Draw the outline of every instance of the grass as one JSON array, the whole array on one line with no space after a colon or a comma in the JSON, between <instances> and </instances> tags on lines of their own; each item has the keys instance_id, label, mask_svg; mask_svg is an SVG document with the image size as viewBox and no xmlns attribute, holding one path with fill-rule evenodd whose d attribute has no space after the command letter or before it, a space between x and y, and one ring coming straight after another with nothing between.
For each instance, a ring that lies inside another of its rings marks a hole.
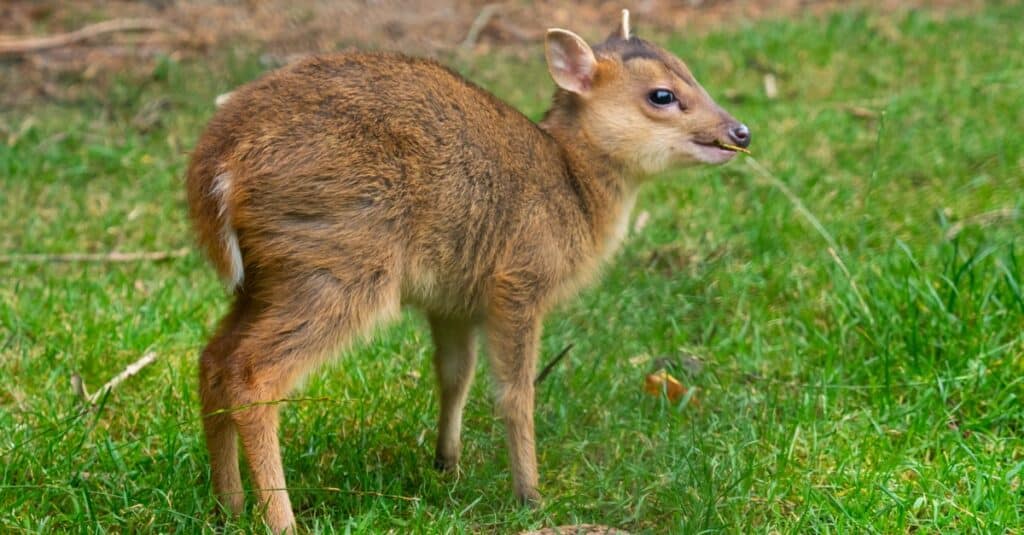
<instances>
[{"instance_id":1,"label":"grass","mask_svg":"<svg viewBox=\"0 0 1024 535\"><path fill-rule=\"evenodd\" d=\"M466 412L462 477L439 476L430 466L436 409L425 323L414 314L311 378L297 401L283 405L284 464L302 525L323 532L500 532L582 522L608 524L639 532L1019 532L1022 519L1024 323L1024 107L1023 5L996 3L961 14L841 12L823 19L751 23L730 32L666 39L726 108L752 126L757 164L740 158L726 167L668 173L645 189L637 206L650 213L650 224L633 234L600 283L549 317L543 340L545 361L570 342L576 347L538 390L537 429L545 506L523 511L512 502L502 430L491 409L483 364ZM0 531L212 531L216 527L195 391L197 352L228 301L211 270L196 254L159 263L96 264L0 264ZM258 63L241 54L223 69L167 60L146 79L124 79L96 97L1 112L6 138L0 147L0 250L10 253L174 249L191 244L181 180L187 152L212 112L213 96L259 74ZM539 47L525 63L491 55L461 67L470 76L535 118L541 114L549 92ZM676 373L700 402L675 405L642 392L647 366L629 359L641 355L697 358L702 365ZM94 389L150 348L161 359L109 395L95 413L82 412L67 379L76 371ZM765 69L779 77L780 97L767 100L761 89ZM164 106L152 125L133 119L158 100ZM259 529L250 517L228 523L230 532Z\"/></svg>"}]
</instances>

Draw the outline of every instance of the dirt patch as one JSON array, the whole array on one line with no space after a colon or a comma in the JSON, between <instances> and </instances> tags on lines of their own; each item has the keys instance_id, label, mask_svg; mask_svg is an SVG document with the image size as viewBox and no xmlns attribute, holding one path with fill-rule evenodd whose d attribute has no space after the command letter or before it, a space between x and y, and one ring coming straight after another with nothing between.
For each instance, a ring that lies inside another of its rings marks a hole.
<instances>
[{"instance_id":1,"label":"dirt patch","mask_svg":"<svg viewBox=\"0 0 1024 535\"><path fill-rule=\"evenodd\" d=\"M495 48L531 50L549 27L568 27L594 41L612 31L624 4L631 8L635 28L644 34L677 31L703 32L726 28L742 21L825 13L838 9L863 8L891 11L925 7L942 10L980 5L981 0L884 0L880 2L820 0L661 0L556 2L552 1L492 3L478 0L458 2L427 0L325 1L246 0L222 2L175 0L120 1L84 0L80 2L15 0L0 4L0 50L15 41L76 31L93 23L115 19L140 20L155 23L141 29L109 32L37 51L0 54L0 104L12 105L40 98L74 98L74 84L101 83L113 73L151 72L160 58L211 57L231 47L245 47L268 57L268 63L282 63L292 56L355 46L386 49L431 56L485 53Z\"/></svg>"}]
</instances>

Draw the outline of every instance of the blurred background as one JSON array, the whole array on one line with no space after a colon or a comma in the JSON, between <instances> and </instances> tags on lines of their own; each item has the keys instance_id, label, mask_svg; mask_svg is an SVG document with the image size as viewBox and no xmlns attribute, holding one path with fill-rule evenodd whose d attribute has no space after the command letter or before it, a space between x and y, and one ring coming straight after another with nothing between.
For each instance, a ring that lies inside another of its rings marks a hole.
<instances>
[{"instance_id":1,"label":"blurred background","mask_svg":"<svg viewBox=\"0 0 1024 535\"><path fill-rule=\"evenodd\" d=\"M342 50L348 47L383 49L443 58L456 54L484 54L497 50L526 54L535 53L547 27L573 28L586 38L597 41L611 32L622 8L628 7L640 32L650 37L672 33L691 33L742 27L754 21L867 8L881 12L897 12L919 7L941 10L964 9L982 4L977 0L891 0L873 1L797 0L644 0L633 2L584 1L580 2L390 1L178 1L174 0L124 1L91 1L6 0L0 7L0 67L4 75L0 87L0 103L9 106L37 98L70 99L84 91L100 90L103 81L115 73L120 76L148 75L161 60L217 62L229 51L258 54L262 65L275 67L304 54ZM89 24L105 22L99 32L90 33ZM19 42L18 37L37 37L33 40Z\"/></svg>"}]
</instances>

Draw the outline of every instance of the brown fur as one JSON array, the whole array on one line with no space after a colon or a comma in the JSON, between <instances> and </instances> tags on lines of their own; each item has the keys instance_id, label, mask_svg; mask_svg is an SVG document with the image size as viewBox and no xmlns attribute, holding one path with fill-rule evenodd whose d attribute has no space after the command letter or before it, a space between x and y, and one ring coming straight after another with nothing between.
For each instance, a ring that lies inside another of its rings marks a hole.
<instances>
[{"instance_id":1,"label":"brown fur","mask_svg":"<svg viewBox=\"0 0 1024 535\"><path fill-rule=\"evenodd\" d=\"M234 92L209 124L193 155L187 178L189 204L200 243L219 273L236 284L234 306L201 356L200 387L214 489L222 504L237 514L243 507L236 440L240 436L268 525L278 532L294 526L280 458L275 400L283 397L308 370L381 322L394 317L403 303L423 309L430 321L442 402L435 464L451 470L459 460L461 415L475 364L475 331L484 331L499 410L505 420L515 493L523 501L539 500L533 426L534 376L542 319L551 306L588 281L621 240L637 188L643 177L668 165L695 162L688 150L670 146L682 139L713 139L735 121L714 104L675 58L650 44L614 37L596 50L596 71L581 94L558 90L552 108L540 126L438 63L396 55L356 53L312 58L272 73ZM692 112L670 115L650 108L644 99L652 84L674 88ZM651 53L623 61L621 49L640 46ZM233 272L232 238L236 242L244 278ZM560 46L561 35L551 35L549 47Z\"/></svg>"}]
</instances>

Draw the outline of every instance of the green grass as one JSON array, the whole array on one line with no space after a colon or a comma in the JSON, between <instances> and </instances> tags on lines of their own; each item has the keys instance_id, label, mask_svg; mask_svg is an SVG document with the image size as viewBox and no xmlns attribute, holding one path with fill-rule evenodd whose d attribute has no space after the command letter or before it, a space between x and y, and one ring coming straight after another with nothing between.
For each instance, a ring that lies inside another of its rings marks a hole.
<instances>
[{"instance_id":1,"label":"green grass","mask_svg":"<svg viewBox=\"0 0 1024 535\"><path fill-rule=\"evenodd\" d=\"M536 511L520 510L512 501L502 429L491 409L483 364L466 413L463 473L456 480L431 469L436 399L429 365L430 337L416 314L312 377L298 397L328 398L283 406L285 466L299 520L307 528L329 532L501 532L579 522L602 523L640 532L1016 532L1023 523L1024 347L1024 81L1024 6L1007 2L960 15L840 13L824 19L753 23L729 32L667 40L721 104L752 127L756 157L774 179L742 159L721 168L671 172L645 188L637 209L650 211L650 224L632 236L600 283L549 317L543 341L545 361L570 342L576 347L538 390L537 430L545 505ZM196 354L228 301L211 270L196 253L169 262L114 264L0 264L0 531L196 531L216 529L196 394ZM243 56L218 68L165 61L149 78L124 80L90 98L1 112L6 139L0 140L0 250L8 253L174 249L191 244L181 179L188 151L211 114L213 96L259 73L255 61ZM526 63L492 55L463 66L468 75L536 118L550 93L539 47ZM702 369L675 374L696 390L699 404L675 405L641 391L648 364L630 364L640 355L698 358ZM82 412L68 382L75 371L94 389L150 348L161 359L112 393L95 413ZM158 123L144 128L131 120L156 99L166 102ZM764 69L777 73L781 95L769 101L761 89ZM251 517L229 523L229 531L258 529ZM802 212L775 179L807 206Z\"/></svg>"}]
</instances>

